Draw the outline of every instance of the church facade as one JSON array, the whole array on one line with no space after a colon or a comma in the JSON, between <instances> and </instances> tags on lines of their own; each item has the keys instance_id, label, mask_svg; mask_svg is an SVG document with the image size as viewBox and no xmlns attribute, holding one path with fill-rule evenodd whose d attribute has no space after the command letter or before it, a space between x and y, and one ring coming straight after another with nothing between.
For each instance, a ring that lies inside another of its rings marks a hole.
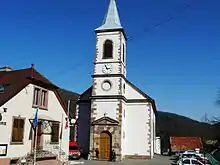
<instances>
[{"instance_id":1,"label":"church facade","mask_svg":"<svg viewBox=\"0 0 220 165\"><path fill-rule=\"evenodd\" d=\"M126 79L126 37L125 32L121 24L115 0L110 0L110 2L107 13L101 26L95 30L96 34L96 53L94 61L93 83L85 92L81 94L77 104L77 118L78 122L77 131L77 139L79 144L82 148L84 153L90 153L90 157L96 160L96 151L99 151L99 159L104 160L109 160L111 155L111 151L114 150L116 154L116 159L118 160L134 158L148 159L154 157L155 126L155 118L156 110L155 101L129 81Z\"/></svg>"}]
</instances>

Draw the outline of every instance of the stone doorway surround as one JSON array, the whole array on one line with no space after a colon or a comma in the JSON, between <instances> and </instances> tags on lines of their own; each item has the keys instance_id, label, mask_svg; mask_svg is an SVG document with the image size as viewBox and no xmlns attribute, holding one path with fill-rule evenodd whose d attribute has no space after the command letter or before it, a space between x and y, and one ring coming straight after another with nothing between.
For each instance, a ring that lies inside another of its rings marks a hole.
<instances>
[{"instance_id":1,"label":"stone doorway surround","mask_svg":"<svg viewBox=\"0 0 220 165\"><path fill-rule=\"evenodd\" d=\"M121 160L121 126L118 121L106 116L105 116L96 120L91 123L90 134L90 153L91 159L96 160L97 160L95 152L95 150L100 148L100 134L103 132L108 132L111 134L112 138L111 145L111 149L113 149L115 151L116 155L116 160ZM100 151L99 152L100 154Z\"/></svg>"}]
</instances>

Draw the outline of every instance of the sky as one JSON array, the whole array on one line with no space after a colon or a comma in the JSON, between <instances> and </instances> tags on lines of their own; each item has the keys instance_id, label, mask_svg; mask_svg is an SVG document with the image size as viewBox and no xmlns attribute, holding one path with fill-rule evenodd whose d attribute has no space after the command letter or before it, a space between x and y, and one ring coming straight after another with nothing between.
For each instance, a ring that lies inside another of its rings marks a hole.
<instances>
[{"instance_id":1,"label":"sky","mask_svg":"<svg viewBox=\"0 0 220 165\"><path fill-rule=\"evenodd\" d=\"M220 87L220 78L219 74L220 68L220 12L219 8L220 4L220 0L166 0L137 0L133 1L121 0L116 1L118 7L121 21L126 33L127 37L132 39L127 41L127 79L156 100L157 108L160 111L165 111L187 116L194 119L199 120L207 113L209 117L216 116L220 116L220 107L215 105L218 90ZM96 41L94 29L100 26L105 15L110 0L21 0L11 0L7 1L1 1L0 10L0 66L10 66L14 69L28 68L34 62L36 69L57 85L74 92L81 93L91 85L92 81L93 61L95 53L95 43ZM169 18L173 18L169 21L165 21Z\"/></svg>"}]
</instances>

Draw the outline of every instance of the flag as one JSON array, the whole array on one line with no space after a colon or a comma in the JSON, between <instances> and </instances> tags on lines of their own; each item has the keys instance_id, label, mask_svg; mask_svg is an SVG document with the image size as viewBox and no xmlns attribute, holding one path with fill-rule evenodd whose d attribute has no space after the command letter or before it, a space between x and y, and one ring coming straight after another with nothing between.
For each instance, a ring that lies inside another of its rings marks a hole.
<instances>
[{"instance_id":1,"label":"flag","mask_svg":"<svg viewBox=\"0 0 220 165\"><path fill-rule=\"evenodd\" d=\"M37 108L34 119L33 124L33 128L35 129L38 125L38 108Z\"/></svg>"}]
</instances>

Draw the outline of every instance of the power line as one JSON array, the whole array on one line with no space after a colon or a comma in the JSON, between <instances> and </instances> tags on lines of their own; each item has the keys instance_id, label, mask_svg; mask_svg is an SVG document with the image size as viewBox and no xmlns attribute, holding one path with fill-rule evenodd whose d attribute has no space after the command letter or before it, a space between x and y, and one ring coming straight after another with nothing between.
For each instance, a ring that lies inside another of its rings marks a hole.
<instances>
[{"instance_id":1,"label":"power line","mask_svg":"<svg viewBox=\"0 0 220 165\"><path fill-rule=\"evenodd\" d=\"M162 25L171 21L175 19L187 9L190 8L192 3L188 3L183 5L182 10L178 10L176 13L176 14L169 16L160 22L150 27L146 27L141 31L135 35L128 37L127 38L127 42L131 43L134 39L135 37L135 39L141 36L143 36L142 34L149 32L155 28L162 26ZM60 72L60 74L56 74L56 78L65 73L69 72L74 69L80 66L80 65L83 66L86 64L84 63L85 64L74 65L73 67L69 67L69 70L68 68Z\"/></svg>"},{"instance_id":2,"label":"power line","mask_svg":"<svg viewBox=\"0 0 220 165\"><path fill-rule=\"evenodd\" d=\"M135 36L137 37L136 38L139 36L144 36L140 34L142 34L150 31L154 29L155 28L160 27L160 26L173 20L178 16L184 12L182 11L184 11L190 7L191 7L191 4L187 3L189 4L184 4L182 10L178 10L176 13L176 14L169 16L160 22L156 24L151 27L144 28L141 32L136 35L132 36L127 39L131 41L131 39L132 41Z\"/></svg>"}]
</instances>

